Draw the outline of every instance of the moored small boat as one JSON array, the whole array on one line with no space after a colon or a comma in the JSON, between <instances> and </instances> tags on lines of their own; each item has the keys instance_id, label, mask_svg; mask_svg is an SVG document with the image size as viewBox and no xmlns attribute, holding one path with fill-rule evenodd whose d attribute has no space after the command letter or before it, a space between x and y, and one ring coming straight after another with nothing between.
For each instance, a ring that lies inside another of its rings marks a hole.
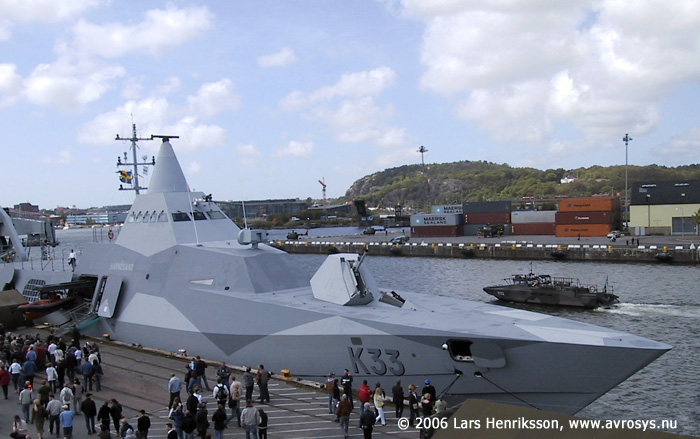
<instances>
[{"instance_id":1,"label":"moored small boat","mask_svg":"<svg viewBox=\"0 0 700 439\"><path fill-rule=\"evenodd\" d=\"M27 319L32 320L36 320L57 310L71 303L75 300L75 296L64 296L56 292L50 292L43 295L36 301L18 306L18 310L24 313Z\"/></svg>"}]
</instances>

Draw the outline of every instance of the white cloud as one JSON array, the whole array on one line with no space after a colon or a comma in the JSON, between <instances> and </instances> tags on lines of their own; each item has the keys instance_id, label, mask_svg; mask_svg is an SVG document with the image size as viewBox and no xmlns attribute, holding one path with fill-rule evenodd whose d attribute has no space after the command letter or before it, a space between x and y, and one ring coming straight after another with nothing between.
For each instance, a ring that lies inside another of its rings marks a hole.
<instances>
[{"instance_id":1,"label":"white cloud","mask_svg":"<svg viewBox=\"0 0 700 439\"><path fill-rule=\"evenodd\" d=\"M10 105L15 102L22 89L22 77L16 73L16 65L9 63L0 63L0 107Z\"/></svg>"},{"instance_id":2,"label":"white cloud","mask_svg":"<svg viewBox=\"0 0 700 439\"><path fill-rule=\"evenodd\" d=\"M143 83L146 78L142 75L140 76L134 76L127 78L122 87L121 96L126 99L130 100L134 100L138 99L143 96L144 90L145 88Z\"/></svg>"},{"instance_id":3,"label":"white cloud","mask_svg":"<svg viewBox=\"0 0 700 439\"><path fill-rule=\"evenodd\" d=\"M76 0L66 1L44 0L0 0L0 18L8 21L24 23L30 23L34 22L43 23L52 23L69 19L81 14L88 9L93 8L104 2L100 0Z\"/></svg>"},{"instance_id":4,"label":"white cloud","mask_svg":"<svg viewBox=\"0 0 700 439\"><path fill-rule=\"evenodd\" d=\"M315 110L315 116L319 119L325 121L335 129L337 139L342 142L351 143L357 143L369 141L373 141L382 146L395 146L404 142L405 129L385 126L384 121L393 116L394 111L392 107L388 106L381 108L376 105L371 97L366 97L358 100L345 100L336 108L320 107Z\"/></svg>"},{"instance_id":5,"label":"white cloud","mask_svg":"<svg viewBox=\"0 0 700 439\"><path fill-rule=\"evenodd\" d=\"M187 117L163 128L165 134L179 135L180 139L175 147L178 150L191 152L210 148L226 146L227 138L225 130L221 127L216 125L207 125L198 123L196 118L192 117Z\"/></svg>"},{"instance_id":6,"label":"white cloud","mask_svg":"<svg viewBox=\"0 0 700 439\"><path fill-rule=\"evenodd\" d=\"M672 137L666 142L653 150L654 155L668 163L679 165L690 163L697 163L697 151L700 150L700 127L694 127L691 129Z\"/></svg>"},{"instance_id":7,"label":"white cloud","mask_svg":"<svg viewBox=\"0 0 700 439\"><path fill-rule=\"evenodd\" d=\"M339 81L333 85L322 87L314 91L307 93L295 91L282 100L282 107L288 110L297 110L307 106L330 101L335 98L362 98L368 96L376 96L380 94L387 88L393 84L396 78L396 74L390 67L382 67L369 71L367 71L343 74Z\"/></svg>"},{"instance_id":8,"label":"white cloud","mask_svg":"<svg viewBox=\"0 0 700 439\"><path fill-rule=\"evenodd\" d=\"M74 159L72 154L72 150L70 148L59 151L58 155L53 157L45 156L41 158L42 164L47 165L65 165L73 163Z\"/></svg>"},{"instance_id":9,"label":"white cloud","mask_svg":"<svg viewBox=\"0 0 700 439\"><path fill-rule=\"evenodd\" d=\"M556 122L566 120L585 138L601 138L627 130L639 134L648 132L661 121L658 107L662 96L685 81L695 81L700 75L700 46L694 43L700 38L700 3L694 1L621 3L613 0L603 0L599 2L542 0L537 2L486 0L477 3L454 0L402 0L403 15L423 20L426 25L420 57L425 69L420 81L422 88L443 96L457 97L456 115L461 118L474 122L501 140L522 139L549 144L549 137L556 135Z\"/></svg>"},{"instance_id":10,"label":"white cloud","mask_svg":"<svg viewBox=\"0 0 700 439\"><path fill-rule=\"evenodd\" d=\"M200 162L198 161L193 161L186 167L185 174L188 175L198 175L200 174L202 170L202 166Z\"/></svg>"},{"instance_id":11,"label":"white cloud","mask_svg":"<svg viewBox=\"0 0 700 439\"><path fill-rule=\"evenodd\" d=\"M93 24L81 19L73 28L73 43L71 49L85 53L94 54L107 58L117 58L132 53L143 53L156 54L173 47L192 40L213 26L213 14L204 6L200 7L180 8L170 5L163 9L152 9L146 12L142 22L127 25L115 22L103 25Z\"/></svg>"},{"instance_id":12,"label":"white cloud","mask_svg":"<svg viewBox=\"0 0 700 439\"><path fill-rule=\"evenodd\" d=\"M294 91L282 100L281 106L288 111L302 110L310 107L309 117L326 123L333 128L337 140L348 143L372 142L381 147L394 147L405 142L406 133L404 128L387 126L385 122L394 116L395 111L391 105L377 106L374 98L380 95L395 82L397 74L389 67L381 67L373 70L343 74L335 84L321 87L308 93Z\"/></svg>"},{"instance_id":13,"label":"white cloud","mask_svg":"<svg viewBox=\"0 0 700 439\"><path fill-rule=\"evenodd\" d=\"M202 85L195 96L188 96L187 99L190 106L190 111L193 113L203 117L212 117L227 109L236 110L240 107L240 96L233 93L234 85L230 79L224 78L219 81Z\"/></svg>"},{"instance_id":14,"label":"white cloud","mask_svg":"<svg viewBox=\"0 0 700 439\"><path fill-rule=\"evenodd\" d=\"M275 151L274 155L277 157L293 156L296 157L305 157L310 155L313 150L313 142L308 142L290 141L287 145Z\"/></svg>"},{"instance_id":15,"label":"white cloud","mask_svg":"<svg viewBox=\"0 0 700 439\"><path fill-rule=\"evenodd\" d=\"M113 111L99 115L78 130L78 142L92 144L104 144L111 141L117 133L123 138L131 138L131 122L133 118L138 130L137 136L143 138L148 137L152 134L168 134L177 135L173 133L166 133L162 130L168 120L169 104L165 98L149 98L136 101L129 101ZM149 145L153 142L140 142L141 148L153 152L157 151L157 145Z\"/></svg>"},{"instance_id":16,"label":"white cloud","mask_svg":"<svg viewBox=\"0 0 700 439\"><path fill-rule=\"evenodd\" d=\"M242 144L236 145L235 149L237 153L243 156L252 157L256 157L260 156L260 151L251 143L247 144Z\"/></svg>"},{"instance_id":17,"label":"white cloud","mask_svg":"<svg viewBox=\"0 0 700 439\"><path fill-rule=\"evenodd\" d=\"M297 60L296 56L293 50L287 47L286 47L276 53L262 56L258 58L258 65L261 67L283 67L289 65L293 63Z\"/></svg>"},{"instance_id":18,"label":"white cloud","mask_svg":"<svg viewBox=\"0 0 700 439\"><path fill-rule=\"evenodd\" d=\"M85 105L98 100L111 86L113 80L124 75L126 71L120 66L108 65L87 60L74 61L63 58L51 64L41 64L36 67L25 81L25 94L28 100L35 104L54 108L64 111L71 111L80 109Z\"/></svg>"},{"instance_id":19,"label":"white cloud","mask_svg":"<svg viewBox=\"0 0 700 439\"><path fill-rule=\"evenodd\" d=\"M171 94L180 89L182 84L182 80L178 77L172 76L174 77L169 77L165 79L162 83L155 87L153 94L158 95L165 96Z\"/></svg>"},{"instance_id":20,"label":"white cloud","mask_svg":"<svg viewBox=\"0 0 700 439\"><path fill-rule=\"evenodd\" d=\"M0 19L0 42L5 42L10 40L11 36L11 31L12 25L9 21L3 20Z\"/></svg>"}]
</instances>

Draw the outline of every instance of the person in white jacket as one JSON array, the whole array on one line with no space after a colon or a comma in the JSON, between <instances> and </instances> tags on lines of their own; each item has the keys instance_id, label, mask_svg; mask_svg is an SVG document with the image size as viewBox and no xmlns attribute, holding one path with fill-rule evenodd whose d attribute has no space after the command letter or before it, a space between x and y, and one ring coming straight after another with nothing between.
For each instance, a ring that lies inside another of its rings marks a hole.
<instances>
[{"instance_id":1,"label":"person in white jacket","mask_svg":"<svg viewBox=\"0 0 700 439\"><path fill-rule=\"evenodd\" d=\"M67 406L72 409L71 405L73 402L74 397L73 392L69 385L71 383L67 382L66 381L63 388L60 393L60 397L59 398L62 404Z\"/></svg>"},{"instance_id":2,"label":"person in white jacket","mask_svg":"<svg viewBox=\"0 0 700 439\"><path fill-rule=\"evenodd\" d=\"M246 433L246 439L251 439L251 435L253 439L257 439L257 427L261 420L260 415L257 409L253 405L251 400L248 400L246 406L243 410L241 414L241 423Z\"/></svg>"},{"instance_id":3,"label":"person in white jacket","mask_svg":"<svg viewBox=\"0 0 700 439\"><path fill-rule=\"evenodd\" d=\"M378 414L376 418L375 422L380 422L382 426L386 425L384 410L385 394L379 382L377 381L373 399L374 401L374 405L376 409Z\"/></svg>"}]
</instances>

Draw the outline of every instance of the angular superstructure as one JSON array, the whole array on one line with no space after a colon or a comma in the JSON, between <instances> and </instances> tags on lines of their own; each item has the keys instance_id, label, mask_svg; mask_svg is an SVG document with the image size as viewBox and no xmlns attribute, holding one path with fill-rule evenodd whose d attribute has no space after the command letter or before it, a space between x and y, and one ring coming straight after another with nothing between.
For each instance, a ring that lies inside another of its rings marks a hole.
<instances>
[{"instance_id":1,"label":"angular superstructure","mask_svg":"<svg viewBox=\"0 0 700 439\"><path fill-rule=\"evenodd\" d=\"M89 308L92 315L88 331L122 341L178 352L181 348L206 358L238 365L264 364L268 370L289 369L294 376L322 380L328 372L349 369L359 383L363 378L390 387L400 376L404 383L422 383L427 377L451 404L475 397L573 414L664 353L670 346L626 333L546 315L433 295L429 292L393 291L390 285L378 286L357 254L331 255L312 279L295 268L288 254L260 242L251 232L242 231L203 193L190 191L168 139L164 139L147 194L138 196L115 243L88 245L75 271L58 277L92 279L95 285ZM50 272L28 271L7 264L0 269L3 278L11 277L19 290L36 279L49 282Z\"/></svg>"}]
</instances>

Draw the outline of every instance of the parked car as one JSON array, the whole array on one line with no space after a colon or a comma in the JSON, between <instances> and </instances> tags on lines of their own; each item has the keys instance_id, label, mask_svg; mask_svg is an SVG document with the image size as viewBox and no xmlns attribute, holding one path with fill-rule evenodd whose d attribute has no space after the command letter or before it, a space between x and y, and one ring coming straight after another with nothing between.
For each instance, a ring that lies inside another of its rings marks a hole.
<instances>
[{"instance_id":1,"label":"parked car","mask_svg":"<svg viewBox=\"0 0 700 439\"><path fill-rule=\"evenodd\" d=\"M607 238L610 239L616 238L615 239L625 235L620 231L616 230L615 230L614 230L607 234Z\"/></svg>"},{"instance_id":2,"label":"parked car","mask_svg":"<svg viewBox=\"0 0 700 439\"><path fill-rule=\"evenodd\" d=\"M487 224L479 229L479 233L486 238L495 237L499 237L503 235L505 230L503 225L497 224Z\"/></svg>"},{"instance_id":3,"label":"parked car","mask_svg":"<svg viewBox=\"0 0 700 439\"><path fill-rule=\"evenodd\" d=\"M409 239L409 237L404 235L400 235L402 236L397 236L391 239L390 243L395 244L402 244L406 243Z\"/></svg>"}]
</instances>

